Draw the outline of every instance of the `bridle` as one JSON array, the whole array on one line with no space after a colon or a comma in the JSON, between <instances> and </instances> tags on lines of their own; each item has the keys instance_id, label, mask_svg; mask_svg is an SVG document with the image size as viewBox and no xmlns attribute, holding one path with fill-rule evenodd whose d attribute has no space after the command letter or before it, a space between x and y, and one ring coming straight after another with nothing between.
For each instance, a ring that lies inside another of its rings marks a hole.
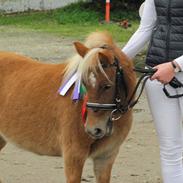
<instances>
[{"instance_id":1,"label":"bridle","mask_svg":"<svg viewBox=\"0 0 183 183\"><path fill-rule=\"evenodd\" d=\"M94 103L90 102L86 102L86 108L89 109L100 111L111 111L107 123L107 131L106 135L108 136L111 135L112 131L113 122L119 120L122 116L123 114L127 113L130 109L134 107L137 102L142 94L145 84L149 77L153 75L155 71L152 69L146 70L148 69L135 69L135 71L143 73L143 74L138 81L132 94L129 99L128 96L128 90L124 76L124 72L122 66L120 66L119 60L115 57L113 62L114 63L103 66L103 68L111 67L115 67L116 68L116 72L115 89L113 103L109 104ZM124 88L125 100L122 101L121 96L121 92ZM138 89L139 89L140 85L141 85L140 91L136 99L134 99Z\"/></svg>"},{"instance_id":2,"label":"bridle","mask_svg":"<svg viewBox=\"0 0 183 183\"><path fill-rule=\"evenodd\" d=\"M87 105L86 103L87 108L95 110L110 111L112 111L112 113L115 113L116 110L116 112L125 113L128 109L128 105L125 104L125 105L121 103L121 98L120 94L123 87L125 95L126 99L127 97L127 93L128 91L127 86L125 81L122 67L119 64L119 62L117 58L114 58L114 63L107 65L103 66L103 68L111 67L115 67L116 68L115 81L115 89L113 103L111 104L105 104L95 103L87 102ZM112 117L110 118L114 120ZM117 120L116 118L115 120Z\"/></svg>"},{"instance_id":3,"label":"bridle","mask_svg":"<svg viewBox=\"0 0 183 183\"><path fill-rule=\"evenodd\" d=\"M142 74L137 83L129 99L128 96L128 90L126 82L124 76L124 72L122 67L119 62L119 61L115 56L114 58L114 62L111 64L106 65L102 65L103 68L114 67L116 68L116 72L115 89L113 103L108 104L98 103L94 103L86 101L84 102L86 106L85 109L84 118L88 117L87 116L87 109L91 109L95 111L111 111L111 112L108 119L107 124L106 136L110 136L112 133L113 122L119 120L122 116L123 115L133 108L138 102L143 92L145 85L147 81L157 70L152 68L153 67L141 68L134 68L133 70ZM174 77L170 83L167 84L171 84L169 85L175 88L182 87L183 87L183 85L178 79ZM163 90L165 94L168 98L176 98L183 97L183 94L175 95L171 96L166 88L166 83L163 88ZM124 88L125 100L121 101L121 92ZM107 49L106 45L105 47L104 45L103 49ZM139 90L139 92L137 96L136 95Z\"/></svg>"}]
</instances>

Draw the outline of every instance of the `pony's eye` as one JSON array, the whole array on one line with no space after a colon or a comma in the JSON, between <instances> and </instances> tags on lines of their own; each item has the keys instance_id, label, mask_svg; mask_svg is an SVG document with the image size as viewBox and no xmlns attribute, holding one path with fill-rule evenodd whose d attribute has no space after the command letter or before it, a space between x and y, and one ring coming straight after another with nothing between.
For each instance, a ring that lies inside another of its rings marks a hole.
<instances>
[{"instance_id":1,"label":"pony's eye","mask_svg":"<svg viewBox=\"0 0 183 183\"><path fill-rule=\"evenodd\" d=\"M104 85L103 89L106 90L110 89L112 86L108 84L106 85Z\"/></svg>"}]
</instances>

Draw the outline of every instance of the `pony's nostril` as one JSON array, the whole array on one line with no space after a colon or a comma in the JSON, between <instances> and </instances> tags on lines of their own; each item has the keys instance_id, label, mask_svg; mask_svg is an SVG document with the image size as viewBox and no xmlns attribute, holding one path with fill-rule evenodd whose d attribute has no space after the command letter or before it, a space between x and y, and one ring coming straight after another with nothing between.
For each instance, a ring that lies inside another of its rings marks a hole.
<instances>
[{"instance_id":1,"label":"pony's nostril","mask_svg":"<svg viewBox=\"0 0 183 183\"><path fill-rule=\"evenodd\" d=\"M104 131L100 128L96 128L90 129L86 128L86 131L90 136L91 137L94 139L100 139L104 137L105 135L105 131Z\"/></svg>"},{"instance_id":2,"label":"pony's nostril","mask_svg":"<svg viewBox=\"0 0 183 183\"><path fill-rule=\"evenodd\" d=\"M94 136L95 134L95 136L99 136L103 134L102 130L99 128L95 128Z\"/></svg>"}]
</instances>

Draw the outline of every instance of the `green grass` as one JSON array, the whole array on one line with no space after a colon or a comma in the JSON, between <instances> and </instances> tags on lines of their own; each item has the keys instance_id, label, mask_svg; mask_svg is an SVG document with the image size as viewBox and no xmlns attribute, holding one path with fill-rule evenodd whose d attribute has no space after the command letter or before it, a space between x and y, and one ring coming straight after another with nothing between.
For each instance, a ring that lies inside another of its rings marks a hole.
<instances>
[{"instance_id":1,"label":"green grass","mask_svg":"<svg viewBox=\"0 0 183 183\"><path fill-rule=\"evenodd\" d=\"M104 13L100 9L96 10L95 7L91 7L89 3L79 3L75 4L72 4L63 8L51 11L39 12L32 12L22 13L10 15L6 15L0 14L0 26L11 26L29 30L33 30L50 33L57 34L61 36L78 38L82 39L91 32L98 30L108 30L113 36L116 41L121 42L126 42L135 30L137 29L138 23L137 13L124 11L120 10L112 12L111 19L116 20L112 23L108 24L103 23L104 17ZM124 19L128 19L132 25L129 29L124 29L117 25L116 21L123 20Z\"/></svg>"}]
</instances>

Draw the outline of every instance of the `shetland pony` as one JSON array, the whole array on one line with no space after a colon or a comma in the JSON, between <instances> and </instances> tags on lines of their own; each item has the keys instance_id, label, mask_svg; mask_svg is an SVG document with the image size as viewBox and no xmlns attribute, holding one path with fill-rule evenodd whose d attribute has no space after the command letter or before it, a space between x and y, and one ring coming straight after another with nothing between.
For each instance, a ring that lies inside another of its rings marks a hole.
<instances>
[{"instance_id":1,"label":"shetland pony","mask_svg":"<svg viewBox=\"0 0 183 183\"><path fill-rule=\"evenodd\" d=\"M132 111L130 110L123 115L113 126L113 132L110 136L106 136L106 127L107 119L109 115L109 111L101 111L89 110L86 119L86 124L83 126L81 111L83 100L72 102L71 97L73 88L70 89L66 96L63 97L58 94L58 90L62 82L76 69L82 75L82 82L86 85L88 99L89 101L101 103L110 103L113 99L115 84L115 68L103 68L103 64L113 63L114 57L118 59L124 71L124 77L127 84L128 92L128 97L131 95L135 85L135 76L132 69L132 63L128 59L115 44L109 34L105 32L97 32L91 34L87 39L85 45L78 42L74 43L77 51L77 55L69 59L69 63L61 64L49 64L39 63L29 58L12 53L6 52L0 52L0 147L1 150L6 144L6 142L11 142L24 149L42 155L59 156L63 156L67 183L80 183L84 163L87 158L91 158L94 163L94 171L97 183L109 183L112 167L120 146L129 132L132 121ZM111 49L103 49L104 45ZM98 136L98 132L102 132L102 136ZM96 129L99 129L96 134Z\"/></svg>"}]
</instances>

